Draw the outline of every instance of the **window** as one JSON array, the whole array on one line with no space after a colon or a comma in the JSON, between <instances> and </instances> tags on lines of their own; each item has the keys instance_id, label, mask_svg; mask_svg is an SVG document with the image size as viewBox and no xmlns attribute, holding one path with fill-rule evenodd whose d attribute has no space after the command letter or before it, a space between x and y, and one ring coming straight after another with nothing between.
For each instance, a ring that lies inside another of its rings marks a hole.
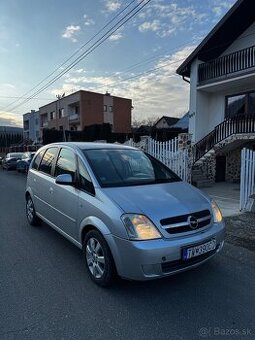
<instances>
[{"instance_id":1,"label":"window","mask_svg":"<svg viewBox=\"0 0 255 340\"><path fill-rule=\"evenodd\" d=\"M64 108L62 108L61 111L61 117L64 117L65 113Z\"/></svg>"},{"instance_id":2,"label":"window","mask_svg":"<svg viewBox=\"0 0 255 340\"><path fill-rule=\"evenodd\" d=\"M36 157L34 161L33 160L32 169L38 170L41 160L45 151L46 150L43 150L39 152Z\"/></svg>"},{"instance_id":3,"label":"window","mask_svg":"<svg viewBox=\"0 0 255 340\"><path fill-rule=\"evenodd\" d=\"M60 153L58 157L57 163L55 169L55 177L62 174L69 174L71 175L73 180L75 180L76 174L76 159L75 155L71 150L65 149L61 149Z\"/></svg>"},{"instance_id":4,"label":"window","mask_svg":"<svg viewBox=\"0 0 255 340\"><path fill-rule=\"evenodd\" d=\"M109 106L109 112L113 112L113 107L111 106Z\"/></svg>"},{"instance_id":5,"label":"window","mask_svg":"<svg viewBox=\"0 0 255 340\"><path fill-rule=\"evenodd\" d=\"M42 160L40 165L39 167L39 171L43 172L43 173L51 175L52 168L57 155L58 148L49 148L45 153Z\"/></svg>"},{"instance_id":6,"label":"window","mask_svg":"<svg viewBox=\"0 0 255 340\"><path fill-rule=\"evenodd\" d=\"M38 125L39 122L37 117L35 120L35 125Z\"/></svg>"},{"instance_id":7,"label":"window","mask_svg":"<svg viewBox=\"0 0 255 340\"><path fill-rule=\"evenodd\" d=\"M55 118L55 111L51 111L53 112L50 112L50 120L56 119Z\"/></svg>"},{"instance_id":8,"label":"window","mask_svg":"<svg viewBox=\"0 0 255 340\"><path fill-rule=\"evenodd\" d=\"M107 112L107 105L104 105L104 112Z\"/></svg>"},{"instance_id":9,"label":"window","mask_svg":"<svg viewBox=\"0 0 255 340\"><path fill-rule=\"evenodd\" d=\"M248 93L226 97L226 108L225 117L227 118L231 118L236 117L242 115L250 115L255 114L255 92L252 92Z\"/></svg>"},{"instance_id":10,"label":"window","mask_svg":"<svg viewBox=\"0 0 255 340\"><path fill-rule=\"evenodd\" d=\"M79 188L82 190L86 191L90 193L95 194L95 192L93 184L90 177L81 160L78 158L79 177Z\"/></svg>"}]
</instances>

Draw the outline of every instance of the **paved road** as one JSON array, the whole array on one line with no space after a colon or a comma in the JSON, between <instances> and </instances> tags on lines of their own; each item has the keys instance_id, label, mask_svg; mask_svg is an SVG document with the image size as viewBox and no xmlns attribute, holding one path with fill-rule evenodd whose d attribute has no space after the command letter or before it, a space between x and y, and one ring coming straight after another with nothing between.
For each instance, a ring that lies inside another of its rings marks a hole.
<instances>
[{"instance_id":1,"label":"paved road","mask_svg":"<svg viewBox=\"0 0 255 340\"><path fill-rule=\"evenodd\" d=\"M162 280L143 283L130 282L121 280L111 289L101 289L90 281L85 270L80 250L74 246L45 224L38 228L32 228L27 225L24 212L24 200L25 176L14 172L4 172L0 169L0 324L0 339L46 339L147 339L201 339L208 338L255 339L255 253L232 245L226 245L224 251L208 263L195 270Z\"/></svg>"}]
</instances>

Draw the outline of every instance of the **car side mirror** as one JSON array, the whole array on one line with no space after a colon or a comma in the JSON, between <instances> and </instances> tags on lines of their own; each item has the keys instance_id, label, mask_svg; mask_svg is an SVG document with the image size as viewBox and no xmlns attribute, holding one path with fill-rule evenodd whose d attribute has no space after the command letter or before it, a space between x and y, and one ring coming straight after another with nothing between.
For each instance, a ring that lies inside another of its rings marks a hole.
<instances>
[{"instance_id":1,"label":"car side mirror","mask_svg":"<svg viewBox=\"0 0 255 340\"><path fill-rule=\"evenodd\" d=\"M57 183L55 184L66 185L73 185L74 183L72 176L69 174L62 174L57 176L55 182Z\"/></svg>"}]
</instances>

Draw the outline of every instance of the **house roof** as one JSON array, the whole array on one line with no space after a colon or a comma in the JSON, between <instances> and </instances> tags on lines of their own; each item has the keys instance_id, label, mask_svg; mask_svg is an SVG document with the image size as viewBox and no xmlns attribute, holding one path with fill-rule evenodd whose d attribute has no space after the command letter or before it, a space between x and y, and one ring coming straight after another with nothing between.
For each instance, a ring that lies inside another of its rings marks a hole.
<instances>
[{"instance_id":1,"label":"house roof","mask_svg":"<svg viewBox=\"0 0 255 340\"><path fill-rule=\"evenodd\" d=\"M184 129L182 130L188 129L189 125L189 112L187 112L184 116L179 119L178 122L171 126L171 128L177 128Z\"/></svg>"},{"instance_id":2,"label":"house roof","mask_svg":"<svg viewBox=\"0 0 255 340\"><path fill-rule=\"evenodd\" d=\"M253 23L255 19L254 0L238 0L233 6L205 38L198 46L178 68L176 72L180 75L190 77L190 71L191 65L195 58L199 58L201 61L206 62L216 58L220 56L233 42L239 36Z\"/></svg>"},{"instance_id":3,"label":"house roof","mask_svg":"<svg viewBox=\"0 0 255 340\"><path fill-rule=\"evenodd\" d=\"M175 124L179 119L179 118L164 116L163 116L159 119L158 119L154 125L154 128L161 120L165 119L169 127Z\"/></svg>"}]
</instances>

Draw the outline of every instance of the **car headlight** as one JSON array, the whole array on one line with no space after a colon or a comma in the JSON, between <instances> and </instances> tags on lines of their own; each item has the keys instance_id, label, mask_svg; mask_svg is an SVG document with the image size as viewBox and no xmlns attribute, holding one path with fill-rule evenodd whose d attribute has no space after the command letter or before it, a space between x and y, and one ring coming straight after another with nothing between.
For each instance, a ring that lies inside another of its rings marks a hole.
<instances>
[{"instance_id":1,"label":"car headlight","mask_svg":"<svg viewBox=\"0 0 255 340\"><path fill-rule=\"evenodd\" d=\"M161 235L157 229L154 225L146 216L137 214L126 214L121 217L121 218L126 228L129 238L135 240L146 240L157 239L161 238Z\"/></svg>"},{"instance_id":2,"label":"car headlight","mask_svg":"<svg viewBox=\"0 0 255 340\"><path fill-rule=\"evenodd\" d=\"M219 223L222 222L223 219L221 211L217 204L213 201L212 200L211 204L213 215L214 221L215 223Z\"/></svg>"}]
</instances>

